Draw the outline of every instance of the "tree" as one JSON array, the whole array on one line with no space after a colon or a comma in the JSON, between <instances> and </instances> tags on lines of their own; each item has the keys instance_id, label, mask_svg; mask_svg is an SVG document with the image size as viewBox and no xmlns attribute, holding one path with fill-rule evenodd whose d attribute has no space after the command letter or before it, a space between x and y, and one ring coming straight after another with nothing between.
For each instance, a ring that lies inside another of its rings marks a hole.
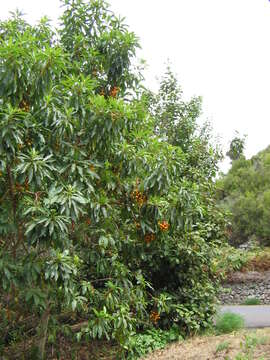
<instances>
[{"instance_id":1,"label":"tree","mask_svg":"<svg viewBox=\"0 0 270 360\"><path fill-rule=\"evenodd\" d=\"M238 132L236 132L236 134L234 138L232 140L230 144L230 148L226 154L231 160L232 161L239 159L245 155L243 155L245 147L245 142L246 136L242 137L239 136Z\"/></svg>"},{"instance_id":2,"label":"tree","mask_svg":"<svg viewBox=\"0 0 270 360\"><path fill-rule=\"evenodd\" d=\"M231 241L235 246L252 239L259 241L262 245L269 244L270 229L268 220L270 212L269 191L269 181L270 177L269 168L270 160L269 147L249 159L242 157L233 161L232 166L228 173L218 180L217 186L221 191L218 198L220 206L231 213Z\"/></svg>"},{"instance_id":3,"label":"tree","mask_svg":"<svg viewBox=\"0 0 270 360\"><path fill-rule=\"evenodd\" d=\"M65 0L61 28L55 34L45 17L37 26L31 26L16 12L11 19L0 24L0 198L0 293L2 346L19 339L19 331L25 331L31 318L32 333L39 336L38 348L41 358L45 357L47 337L53 343L63 330L64 319L74 319L77 339L81 337L116 340L122 347L123 358L127 349L132 353L129 339L137 330L154 327L167 328L176 323L181 332L193 332L208 325L213 315L217 276L214 262L223 234L223 219L211 200L217 156L206 137L194 136L196 115L184 116L186 125L178 139L171 142L158 129L159 117L148 109L140 86L141 75L131 64L139 43L136 36L111 12L104 1Z\"/></svg>"},{"instance_id":4,"label":"tree","mask_svg":"<svg viewBox=\"0 0 270 360\"><path fill-rule=\"evenodd\" d=\"M197 177L196 181L204 180L205 179L209 180L213 178L218 170L218 163L222 158L222 153L219 146L215 142L212 136L212 130L210 124L206 122L199 126L199 119L201 112L202 99L199 97L194 97L187 101L183 101L183 92L177 80L169 66L161 80L159 92L155 94L149 91L144 94L150 112L154 120L155 133L164 141L172 145L180 148L187 158L189 175L193 177L200 176L200 180Z\"/></svg>"}]
</instances>

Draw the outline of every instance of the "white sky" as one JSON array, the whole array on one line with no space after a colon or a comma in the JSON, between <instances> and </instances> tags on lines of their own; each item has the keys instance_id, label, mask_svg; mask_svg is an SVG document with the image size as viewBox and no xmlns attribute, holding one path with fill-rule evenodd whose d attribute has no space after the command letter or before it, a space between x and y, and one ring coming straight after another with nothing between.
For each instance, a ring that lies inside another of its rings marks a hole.
<instances>
[{"instance_id":1,"label":"white sky","mask_svg":"<svg viewBox=\"0 0 270 360\"><path fill-rule=\"evenodd\" d=\"M247 140L246 155L250 157L270 144L270 49L269 45L270 35L270 0L264 0L129 0L109 0L113 11L122 16L126 17L126 22L139 37L143 49L137 54L146 60L148 64L146 75L147 85L153 89L157 88L156 76L160 76L164 72L165 64L169 59L183 89L185 96L199 95L203 96L203 105L204 117L210 120L213 126L215 133L221 136L221 140L226 150L235 130L248 135ZM0 0L0 19L8 17L8 12L18 7L28 14L27 19L31 22L46 14L54 21L61 12L59 0ZM228 168L228 162L223 164L222 169Z\"/></svg>"}]
</instances>

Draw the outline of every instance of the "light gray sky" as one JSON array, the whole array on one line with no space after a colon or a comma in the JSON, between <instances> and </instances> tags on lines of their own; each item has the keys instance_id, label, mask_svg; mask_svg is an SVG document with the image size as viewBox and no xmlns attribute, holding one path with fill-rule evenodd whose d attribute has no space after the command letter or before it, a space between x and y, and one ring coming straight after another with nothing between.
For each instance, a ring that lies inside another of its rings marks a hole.
<instances>
[{"instance_id":1,"label":"light gray sky","mask_svg":"<svg viewBox=\"0 0 270 360\"><path fill-rule=\"evenodd\" d=\"M169 59L183 89L185 96L199 95L203 96L203 107L204 117L210 120L216 134L221 136L221 142L226 150L235 130L239 130L240 134L248 134L247 140L246 155L250 157L270 144L270 48L269 44L270 36L270 0L139 0L135 1L127 0L109 0L112 8L116 13L126 17L126 22L139 37L143 49L137 54L148 62L148 69L145 74L148 86L153 89L157 88L156 76L160 76L165 69L165 62ZM28 14L27 19L32 22L46 14L54 21L61 12L58 0L1 0L0 11L0 19L6 18L9 11L18 7ZM221 168L227 169L229 162L225 162Z\"/></svg>"}]
</instances>

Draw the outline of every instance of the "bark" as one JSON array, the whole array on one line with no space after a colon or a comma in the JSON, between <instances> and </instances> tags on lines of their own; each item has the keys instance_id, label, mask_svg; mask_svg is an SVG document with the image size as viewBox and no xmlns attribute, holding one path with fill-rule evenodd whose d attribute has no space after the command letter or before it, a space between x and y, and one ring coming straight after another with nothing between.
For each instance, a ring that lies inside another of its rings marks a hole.
<instances>
[{"instance_id":1,"label":"bark","mask_svg":"<svg viewBox=\"0 0 270 360\"><path fill-rule=\"evenodd\" d=\"M47 337L48 324L50 315L50 308L49 305L43 314L40 323L40 339L38 345L40 356L41 359L44 360L45 358L45 349L46 345Z\"/></svg>"}]
</instances>

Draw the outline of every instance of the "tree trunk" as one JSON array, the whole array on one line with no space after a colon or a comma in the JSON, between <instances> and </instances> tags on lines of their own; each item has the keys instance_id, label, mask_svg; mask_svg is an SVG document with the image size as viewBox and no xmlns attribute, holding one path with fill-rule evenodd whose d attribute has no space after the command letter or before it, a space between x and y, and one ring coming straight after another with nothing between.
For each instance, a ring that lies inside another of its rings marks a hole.
<instances>
[{"instance_id":1,"label":"tree trunk","mask_svg":"<svg viewBox=\"0 0 270 360\"><path fill-rule=\"evenodd\" d=\"M49 305L43 314L40 323L40 338L38 346L41 360L44 360L45 358L45 349L47 338L48 323L50 315L50 308Z\"/></svg>"}]
</instances>

